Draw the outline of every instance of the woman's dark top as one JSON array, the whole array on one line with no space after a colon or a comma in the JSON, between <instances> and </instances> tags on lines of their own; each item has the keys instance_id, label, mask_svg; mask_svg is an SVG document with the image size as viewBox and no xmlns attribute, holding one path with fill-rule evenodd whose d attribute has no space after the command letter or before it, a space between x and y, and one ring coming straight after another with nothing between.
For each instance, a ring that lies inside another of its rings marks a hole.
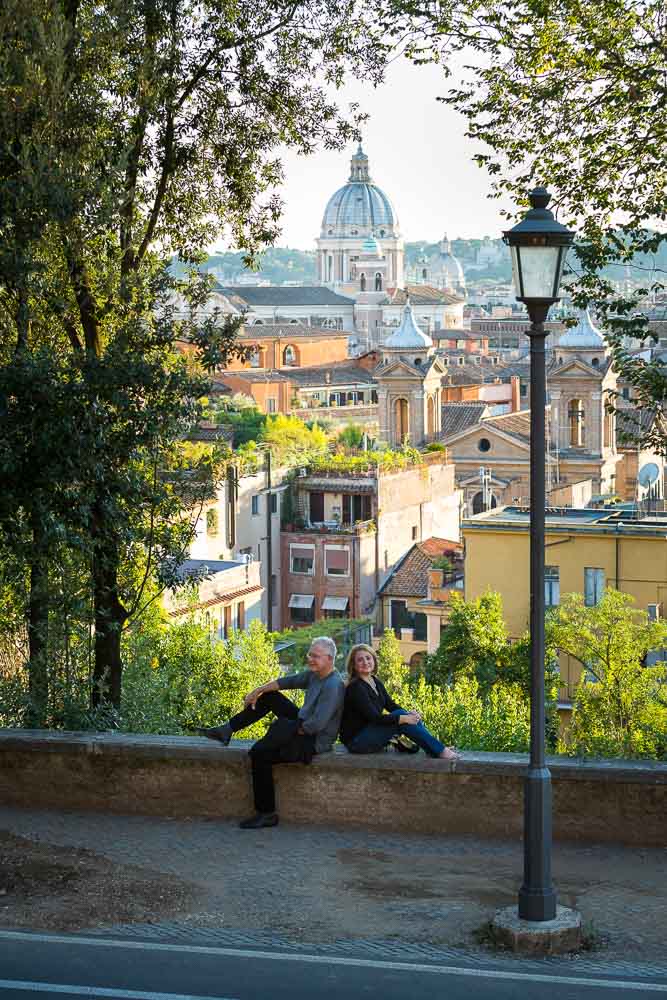
<instances>
[{"instance_id":1,"label":"woman's dark top","mask_svg":"<svg viewBox=\"0 0 667 1000\"><path fill-rule=\"evenodd\" d=\"M370 684L360 678L351 681L346 689L340 733L341 741L346 745L351 742L368 724L395 725L397 721L386 713L394 711L400 707L389 695L381 681L375 675L374 680L377 690L377 695Z\"/></svg>"}]
</instances>

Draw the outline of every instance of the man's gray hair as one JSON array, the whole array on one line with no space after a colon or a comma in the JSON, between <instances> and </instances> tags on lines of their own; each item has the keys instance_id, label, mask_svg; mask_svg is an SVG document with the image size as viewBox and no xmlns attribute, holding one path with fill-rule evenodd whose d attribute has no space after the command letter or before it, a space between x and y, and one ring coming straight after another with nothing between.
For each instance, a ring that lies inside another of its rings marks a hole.
<instances>
[{"instance_id":1,"label":"man's gray hair","mask_svg":"<svg viewBox=\"0 0 667 1000\"><path fill-rule=\"evenodd\" d=\"M337 651L337 647L333 639L328 636L321 636L313 639L311 643L311 648L315 646L320 646L326 650L327 654L331 656L333 662L335 662Z\"/></svg>"}]
</instances>

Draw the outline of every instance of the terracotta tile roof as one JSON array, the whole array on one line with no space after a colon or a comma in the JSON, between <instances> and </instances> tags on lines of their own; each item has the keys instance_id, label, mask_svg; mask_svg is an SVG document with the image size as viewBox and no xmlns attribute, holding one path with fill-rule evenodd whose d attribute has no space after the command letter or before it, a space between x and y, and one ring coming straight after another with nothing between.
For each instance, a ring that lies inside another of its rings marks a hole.
<instances>
[{"instance_id":1,"label":"terracotta tile roof","mask_svg":"<svg viewBox=\"0 0 667 1000\"><path fill-rule=\"evenodd\" d=\"M168 613L169 617L176 617L191 613L192 611L203 610L211 607L228 604L229 602L250 594L256 593L262 590L261 585L255 585L218 595L206 601L188 605L173 610Z\"/></svg>"},{"instance_id":2,"label":"terracotta tile roof","mask_svg":"<svg viewBox=\"0 0 667 1000\"><path fill-rule=\"evenodd\" d=\"M473 401L471 402L451 402L442 404L441 410L442 414L441 421L441 434L444 439L466 430L480 422L489 412L488 404L483 401Z\"/></svg>"},{"instance_id":3,"label":"terracotta tile roof","mask_svg":"<svg viewBox=\"0 0 667 1000\"><path fill-rule=\"evenodd\" d=\"M457 304L464 301L461 297L445 292L433 286L421 285L406 285L405 289L397 288L387 288L387 294L392 305L405 305L409 294L412 305Z\"/></svg>"},{"instance_id":4,"label":"terracotta tile roof","mask_svg":"<svg viewBox=\"0 0 667 1000\"><path fill-rule=\"evenodd\" d=\"M231 443L233 436L233 430L231 426L210 424L209 422L201 422L188 436L189 441L207 442L214 441L223 441Z\"/></svg>"},{"instance_id":5,"label":"terracotta tile roof","mask_svg":"<svg viewBox=\"0 0 667 1000\"><path fill-rule=\"evenodd\" d=\"M344 385L360 383L375 384L375 379L368 369L353 362L338 362L320 366L296 367L286 372L288 380L302 386L315 385Z\"/></svg>"},{"instance_id":6,"label":"terracotta tile roof","mask_svg":"<svg viewBox=\"0 0 667 1000\"><path fill-rule=\"evenodd\" d=\"M462 566L462 544L445 539L431 538L414 545L378 592L384 596L417 597L426 598L428 590L428 570L432 568L433 561L443 555L448 556L455 565Z\"/></svg>"},{"instance_id":7,"label":"terracotta tile roof","mask_svg":"<svg viewBox=\"0 0 667 1000\"><path fill-rule=\"evenodd\" d=\"M225 384L225 377L240 379L249 383L265 383L288 382L291 381L282 371L272 370L265 371L261 370L244 369L242 370L217 373L213 376L212 380L214 384Z\"/></svg>"},{"instance_id":8,"label":"terracotta tile roof","mask_svg":"<svg viewBox=\"0 0 667 1000\"><path fill-rule=\"evenodd\" d=\"M227 297L232 297L248 306L278 306L323 305L354 306L354 300L336 293L324 286L285 286L265 285L221 286L216 283L213 287L214 291L221 293Z\"/></svg>"},{"instance_id":9,"label":"terracotta tile roof","mask_svg":"<svg viewBox=\"0 0 667 1000\"><path fill-rule=\"evenodd\" d=\"M266 338L292 339L309 338L316 340L326 338L339 338L347 341L351 335L349 331L344 331L322 327L303 324L282 323L270 324L262 322L243 326L239 332L239 339L251 341Z\"/></svg>"},{"instance_id":10,"label":"terracotta tile roof","mask_svg":"<svg viewBox=\"0 0 667 1000\"><path fill-rule=\"evenodd\" d=\"M525 443L530 441L530 410L526 410L518 412L500 415L485 419L484 423L520 440Z\"/></svg>"}]
</instances>

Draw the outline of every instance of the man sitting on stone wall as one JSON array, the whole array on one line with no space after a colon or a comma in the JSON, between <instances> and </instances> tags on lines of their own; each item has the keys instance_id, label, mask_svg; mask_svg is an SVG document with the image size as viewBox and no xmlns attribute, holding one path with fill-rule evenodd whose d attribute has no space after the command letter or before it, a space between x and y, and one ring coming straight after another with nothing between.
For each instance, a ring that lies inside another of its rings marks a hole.
<instances>
[{"instance_id":1,"label":"man sitting on stone wall","mask_svg":"<svg viewBox=\"0 0 667 1000\"><path fill-rule=\"evenodd\" d=\"M197 730L203 735L227 745L234 734L271 712L277 716L264 737L255 743L249 752L251 758L253 789L256 814L240 823L243 830L274 826L279 822L275 808L275 793L272 768L274 763L310 763L314 755L330 751L336 739L341 719L345 690L343 679L334 667L337 646L330 637L320 637L313 640L307 656L308 670L275 679L257 688L244 697L245 708L222 726ZM306 689L304 704L300 710L280 692L284 689Z\"/></svg>"}]
</instances>

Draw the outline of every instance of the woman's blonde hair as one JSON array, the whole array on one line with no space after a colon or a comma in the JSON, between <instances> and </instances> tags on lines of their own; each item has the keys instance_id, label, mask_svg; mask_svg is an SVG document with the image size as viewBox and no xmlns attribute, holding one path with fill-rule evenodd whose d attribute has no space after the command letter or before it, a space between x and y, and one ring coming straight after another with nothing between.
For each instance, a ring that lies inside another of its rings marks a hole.
<instances>
[{"instance_id":1,"label":"woman's blonde hair","mask_svg":"<svg viewBox=\"0 0 667 1000\"><path fill-rule=\"evenodd\" d=\"M364 651L370 653L373 659L374 663L373 675L377 674L378 668L378 660L376 652L371 646L362 643L356 645L351 648L346 661L346 667L347 677L346 684L349 684L357 676L354 667L356 654L360 651Z\"/></svg>"}]
</instances>

